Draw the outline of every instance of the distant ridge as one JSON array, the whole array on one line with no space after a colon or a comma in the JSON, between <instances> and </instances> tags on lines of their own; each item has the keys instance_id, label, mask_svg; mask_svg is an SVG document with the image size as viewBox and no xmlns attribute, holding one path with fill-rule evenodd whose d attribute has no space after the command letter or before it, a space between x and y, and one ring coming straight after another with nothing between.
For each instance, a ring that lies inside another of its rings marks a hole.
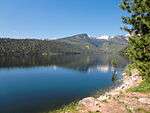
<instances>
[{"instance_id":1,"label":"distant ridge","mask_svg":"<svg viewBox=\"0 0 150 113\"><path fill-rule=\"evenodd\" d=\"M0 56L26 56L30 55L35 56L41 55L44 56L62 54L74 54L91 53L108 52L112 52L112 48L116 48L118 51L126 46L128 42L127 39L127 37L125 36L120 35L111 37L109 36L94 37L90 37L86 34L85 33L83 34L79 34L64 38L53 40L49 40L31 39L14 39L4 38L0 38Z\"/></svg>"}]
</instances>

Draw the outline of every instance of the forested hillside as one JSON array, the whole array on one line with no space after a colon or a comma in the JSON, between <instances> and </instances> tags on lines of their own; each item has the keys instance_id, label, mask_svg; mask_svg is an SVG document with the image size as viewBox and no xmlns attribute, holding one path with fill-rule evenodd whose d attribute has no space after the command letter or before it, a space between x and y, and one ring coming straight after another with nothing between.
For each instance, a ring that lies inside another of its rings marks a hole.
<instances>
[{"instance_id":1,"label":"forested hillside","mask_svg":"<svg viewBox=\"0 0 150 113\"><path fill-rule=\"evenodd\" d=\"M117 36L109 40L97 39L89 37L87 34L79 34L73 36L59 39L55 40L47 40L29 39L18 39L4 38L0 38L0 56L46 56L50 55L67 54L78 54L89 53L110 52L117 52L126 47L127 43L127 42L124 38Z\"/></svg>"},{"instance_id":2,"label":"forested hillside","mask_svg":"<svg viewBox=\"0 0 150 113\"><path fill-rule=\"evenodd\" d=\"M82 50L80 48L72 46L73 45L64 42L54 41L41 40L33 39L10 39L6 38L8 39L2 38L4 39L0 39L0 56L20 56L29 55L33 56L40 55L45 55L62 54L77 54L81 52Z\"/></svg>"}]
</instances>

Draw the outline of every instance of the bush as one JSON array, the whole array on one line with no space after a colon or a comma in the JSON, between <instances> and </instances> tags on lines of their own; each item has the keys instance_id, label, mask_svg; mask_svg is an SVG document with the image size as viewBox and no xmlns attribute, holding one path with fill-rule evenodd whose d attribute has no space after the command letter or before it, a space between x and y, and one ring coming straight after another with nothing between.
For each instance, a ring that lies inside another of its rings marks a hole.
<instances>
[{"instance_id":1,"label":"bush","mask_svg":"<svg viewBox=\"0 0 150 113\"><path fill-rule=\"evenodd\" d=\"M118 63L119 62L115 59L111 59L113 60L111 62L112 66L116 67Z\"/></svg>"}]
</instances>

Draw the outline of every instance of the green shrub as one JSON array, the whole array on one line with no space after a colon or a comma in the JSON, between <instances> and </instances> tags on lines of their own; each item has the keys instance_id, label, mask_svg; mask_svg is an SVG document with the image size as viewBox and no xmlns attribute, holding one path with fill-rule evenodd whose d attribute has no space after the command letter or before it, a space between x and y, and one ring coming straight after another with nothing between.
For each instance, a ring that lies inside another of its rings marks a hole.
<instances>
[{"instance_id":1,"label":"green shrub","mask_svg":"<svg viewBox=\"0 0 150 113\"><path fill-rule=\"evenodd\" d=\"M69 113L67 112L76 113L77 113L77 108L78 102L73 102L67 105L63 106L62 107L62 108L52 111L48 112L51 113L67 113L65 112Z\"/></svg>"},{"instance_id":2,"label":"green shrub","mask_svg":"<svg viewBox=\"0 0 150 113\"><path fill-rule=\"evenodd\" d=\"M113 59L111 62L112 66L115 66L113 67L117 66L118 62L116 59Z\"/></svg>"},{"instance_id":3,"label":"green shrub","mask_svg":"<svg viewBox=\"0 0 150 113\"><path fill-rule=\"evenodd\" d=\"M150 82L147 80L145 80L137 87L129 89L129 91L136 92L142 92L147 93L148 92L149 94L150 90Z\"/></svg>"}]
</instances>

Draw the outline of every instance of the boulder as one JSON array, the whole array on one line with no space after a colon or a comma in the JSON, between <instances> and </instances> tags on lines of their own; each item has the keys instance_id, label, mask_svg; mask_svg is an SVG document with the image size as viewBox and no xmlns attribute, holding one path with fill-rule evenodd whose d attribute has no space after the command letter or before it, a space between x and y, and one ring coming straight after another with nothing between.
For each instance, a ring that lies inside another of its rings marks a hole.
<instances>
[{"instance_id":1,"label":"boulder","mask_svg":"<svg viewBox=\"0 0 150 113\"><path fill-rule=\"evenodd\" d=\"M84 100L79 101L79 108L80 112L82 110L83 113L94 112L100 111L99 110L99 106L100 108L99 103L101 102L96 99L92 97L88 97L86 98L82 99Z\"/></svg>"}]
</instances>

